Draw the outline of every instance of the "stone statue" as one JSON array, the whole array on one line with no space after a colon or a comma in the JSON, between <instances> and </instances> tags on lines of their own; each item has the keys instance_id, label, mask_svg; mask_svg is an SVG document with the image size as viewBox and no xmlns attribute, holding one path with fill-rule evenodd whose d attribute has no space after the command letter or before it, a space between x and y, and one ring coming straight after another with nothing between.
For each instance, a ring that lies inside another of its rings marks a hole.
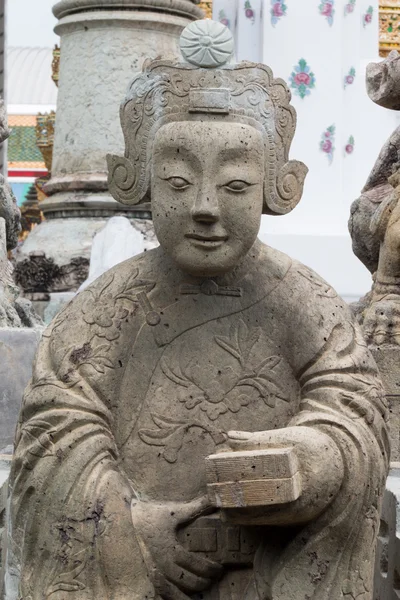
<instances>
[{"instance_id":1,"label":"stone statue","mask_svg":"<svg viewBox=\"0 0 400 600\"><path fill-rule=\"evenodd\" d=\"M2 175L0 175L0 327L32 327L39 324L39 320L32 311L30 302L20 297L20 292L13 282L11 265L8 260L7 252L17 246L20 229L20 212L14 195L10 186ZM7 125L7 116L4 101L0 99L0 145L11 135Z\"/></svg>"},{"instance_id":2,"label":"stone statue","mask_svg":"<svg viewBox=\"0 0 400 600\"><path fill-rule=\"evenodd\" d=\"M8 555L8 598L64 600L333 600L346 599L371 600L374 550L389 456L386 403L376 366L345 304L328 284L308 268L257 240L262 213L279 216L290 212L300 200L307 168L288 157L297 119L286 84L262 64L229 62L234 47L228 30L213 21L197 21L183 32L180 45L186 62L152 61L133 81L120 111L126 146L125 156L108 156L110 189L117 200L132 204L151 200L154 225L161 246L116 266L81 293L58 315L44 335L20 417L11 477L11 525ZM20 572L19 590L14 584Z\"/></svg>"},{"instance_id":3,"label":"stone statue","mask_svg":"<svg viewBox=\"0 0 400 600\"><path fill-rule=\"evenodd\" d=\"M400 398L399 394L400 372L400 205L400 127L397 127L382 149L360 197L352 205L349 227L353 242L353 251L370 271L373 277L372 290L353 307L359 322L362 326L365 338L375 358L385 385L391 416L390 422L392 457L394 461L400 461ZM370 64L367 69L367 91L372 101L385 108L400 110L400 55L394 50L384 61Z\"/></svg>"},{"instance_id":4,"label":"stone statue","mask_svg":"<svg viewBox=\"0 0 400 600\"><path fill-rule=\"evenodd\" d=\"M353 241L353 251L374 276L373 291L363 300L358 308L360 319L365 325L365 333L368 341L377 345L388 342L400 345L400 332L399 325L394 323L393 316L387 312L388 303L398 302L400 308L400 262L398 224L399 213L398 200L399 196L400 140L400 126L395 131L383 147L359 199L353 203L349 225ZM392 51L384 61L370 64L367 69L367 90L371 100L380 106L395 110L400 110L400 56L397 51ZM394 304L389 312L393 312Z\"/></svg>"}]
</instances>

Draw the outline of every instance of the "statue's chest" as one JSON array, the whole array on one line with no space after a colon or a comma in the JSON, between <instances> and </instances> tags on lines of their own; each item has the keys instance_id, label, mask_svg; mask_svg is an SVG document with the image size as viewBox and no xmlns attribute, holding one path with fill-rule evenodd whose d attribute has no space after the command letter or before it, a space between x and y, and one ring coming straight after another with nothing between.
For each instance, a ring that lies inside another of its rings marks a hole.
<instances>
[{"instance_id":1,"label":"statue's chest","mask_svg":"<svg viewBox=\"0 0 400 600\"><path fill-rule=\"evenodd\" d=\"M125 450L125 468L134 480L137 487L151 497L172 496L182 499L182 493L190 499L204 488L204 458L224 445L229 430L253 431L284 427L298 408L298 385L279 345L279 341L271 338L265 330L256 323L237 317L217 320L185 332L166 348L153 371L136 425Z\"/></svg>"}]
</instances>

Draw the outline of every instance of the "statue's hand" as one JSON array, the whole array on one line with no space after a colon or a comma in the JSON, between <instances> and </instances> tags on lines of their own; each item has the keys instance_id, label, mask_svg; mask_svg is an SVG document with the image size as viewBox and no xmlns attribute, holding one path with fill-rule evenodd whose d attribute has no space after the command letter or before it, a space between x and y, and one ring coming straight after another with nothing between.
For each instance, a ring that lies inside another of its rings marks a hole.
<instances>
[{"instance_id":1,"label":"statue's hand","mask_svg":"<svg viewBox=\"0 0 400 600\"><path fill-rule=\"evenodd\" d=\"M177 530L199 517L214 510L205 497L187 503L169 502L161 503L136 501L132 502L132 520L148 570L152 577L156 591L163 600L188 600L192 594L205 590L211 585L212 581L218 579L222 570L222 566L194 553L190 552L184 549L177 540Z\"/></svg>"},{"instance_id":2,"label":"statue's hand","mask_svg":"<svg viewBox=\"0 0 400 600\"><path fill-rule=\"evenodd\" d=\"M367 342L379 345L386 343L391 344L400 345L400 295L390 294L381 299L371 303L364 316L363 327L364 335Z\"/></svg>"}]
</instances>

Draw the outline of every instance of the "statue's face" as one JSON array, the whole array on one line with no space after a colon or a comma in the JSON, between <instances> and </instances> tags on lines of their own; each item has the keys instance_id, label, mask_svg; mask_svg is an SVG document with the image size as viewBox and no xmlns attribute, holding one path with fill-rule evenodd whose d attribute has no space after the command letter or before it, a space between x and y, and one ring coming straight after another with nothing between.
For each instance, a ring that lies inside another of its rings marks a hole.
<instances>
[{"instance_id":1,"label":"statue's face","mask_svg":"<svg viewBox=\"0 0 400 600\"><path fill-rule=\"evenodd\" d=\"M236 123L202 122L181 122L168 124L160 128L154 142L152 172L152 211L155 230L160 244L181 269L197 276L213 276L225 273L234 268L253 246L259 230L263 203L264 159L264 145L261 133L253 127Z\"/></svg>"}]
</instances>

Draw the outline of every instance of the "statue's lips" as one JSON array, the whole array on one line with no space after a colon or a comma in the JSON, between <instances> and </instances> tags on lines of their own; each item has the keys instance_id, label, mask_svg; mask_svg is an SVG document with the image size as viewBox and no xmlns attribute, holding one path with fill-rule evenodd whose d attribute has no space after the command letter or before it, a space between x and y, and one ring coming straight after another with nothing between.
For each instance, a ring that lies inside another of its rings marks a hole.
<instances>
[{"instance_id":1,"label":"statue's lips","mask_svg":"<svg viewBox=\"0 0 400 600\"><path fill-rule=\"evenodd\" d=\"M193 245L201 247L210 249L212 248L216 248L220 246L227 240L228 236L225 235L223 236L212 235L208 236L193 233L191 234L186 234L185 237L190 240Z\"/></svg>"}]
</instances>

